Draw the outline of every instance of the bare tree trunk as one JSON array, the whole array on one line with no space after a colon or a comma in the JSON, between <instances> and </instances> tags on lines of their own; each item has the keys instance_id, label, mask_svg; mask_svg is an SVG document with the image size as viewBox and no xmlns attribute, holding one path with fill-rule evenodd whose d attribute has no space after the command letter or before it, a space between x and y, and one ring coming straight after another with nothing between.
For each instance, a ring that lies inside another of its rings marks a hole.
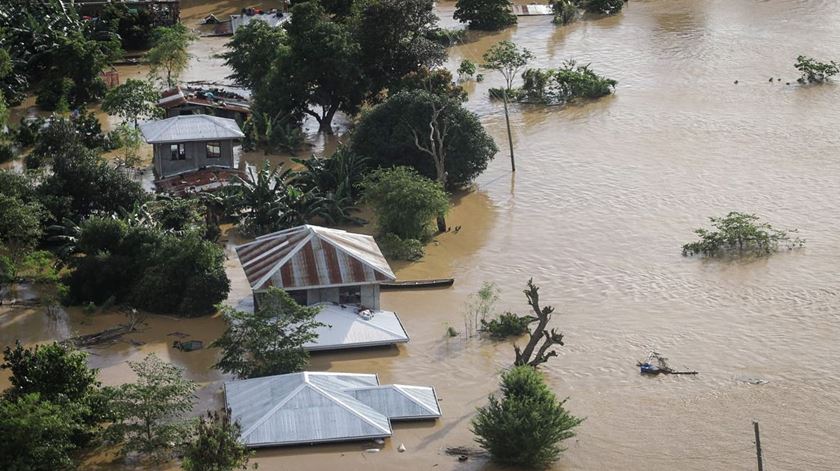
<instances>
[{"instance_id":1,"label":"bare tree trunk","mask_svg":"<svg viewBox=\"0 0 840 471\"><path fill-rule=\"evenodd\" d=\"M447 181L447 175L445 167L446 153L446 141L449 127L448 123L440 119L441 115L446 108L446 105L440 106L432 101L432 114L428 125L429 129L428 134L428 142L421 142L420 134L417 130L410 126L409 127L413 135L415 144L418 150L430 155L435 165L437 180L445 189ZM442 214L437 216L436 220L438 232L441 233L446 232L447 227L445 217L446 216Z\"/></svg>"},{"instance_id":2,"label":"bare tree trunk","mask_svg":"<svg viewBox=\"0 0 840 471\"><path fill-rule=\"evenodd\" d=\"M526 297L536 316L528 316L533 322L538 321L537 328L529 332L529 340L524 349L520 350L519 346L514 346L516 358L514 365L528 365L534 367L546 362L550 358L558 355L555 350L548 351L551 346L556 344L563 345L563 333L557 333L555 329L545 330L554 310L552 306L541 307L539 303L539 287L533 284L533 279L529 279L525 293ZM542 341L542 345L537 350L537 345ZM533 353L536 348L536 354Z\"/></svg>"}]
</instances>

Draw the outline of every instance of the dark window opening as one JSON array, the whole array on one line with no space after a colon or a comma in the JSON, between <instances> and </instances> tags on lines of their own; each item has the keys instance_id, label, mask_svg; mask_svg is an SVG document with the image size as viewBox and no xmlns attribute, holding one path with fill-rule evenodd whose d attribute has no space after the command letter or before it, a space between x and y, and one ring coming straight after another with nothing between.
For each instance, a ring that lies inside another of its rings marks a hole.
<instances>
[{"instance_id":1,"label":"dark window opening","mask_svg":"<svg viewBox=\"0 0 840 471\"><path fill-rule=\"evenodd\" d=\"M185 160L186 156L185 145L183 144L170 144L170 156L171 160Z\"/></svg>"},{"instance_id":2,"label":"dark window opening","mask_svg":"<svg viewBox=\"0 0 840 471\"><path fill-rule=\"evenodd\" d=\"M343 287L339 288L339 304L361 304L361 286L350 286L348 287Z\"/></svg>"},{"instance_id":3,"label":"dark window opening","mask_svg":"<svg viewBox=\"0 0 840 471\"><path fill-rule=\"evenodd\" d=\"M300 305L304 306L308 304L308 298L306 290L294 290L292 291L288 291L288 293L293 300Z\"/></svg>"},{"instance_id":4,"label":"dark window opening","mask_svg":"<svg viewBox=\"0 0 840 471\"><path fill-rule=\"evenodd\" d=\"M207 152L207 158L221 158L221 146L220 142L216 141L207 142L206 146Z\"/></svg>"}]
</instances>

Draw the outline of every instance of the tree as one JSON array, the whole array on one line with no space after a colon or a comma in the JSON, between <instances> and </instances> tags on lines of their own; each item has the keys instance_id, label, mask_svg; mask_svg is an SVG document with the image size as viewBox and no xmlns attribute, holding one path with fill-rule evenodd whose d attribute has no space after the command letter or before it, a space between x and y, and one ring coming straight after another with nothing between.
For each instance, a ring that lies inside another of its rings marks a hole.
<instances>
[{"instance_id":1,"label":"tree","mask_svg":"<svg viewBox=\"0 0 840 471\"><path fill-rule=\"evenodd\" d=\"M239 439L241 432L240 424L231 421L229 411L221 413L213 411L207 413L206 417L197 422L193 433L195 438L186 445L183 451L184 456L182 466L185 471L225 471L244 470L248 468L247 464L252 453Z\"/></svg>"},{"instance_id":2,"label":"tree","mask_svg":"<svg viewBox=\"0 0 840 471\"><path fill-rule=\"evenodd\" d=\"M108 91L102 104L102 109L107 113L119 116L124 120L133 122L134 127L138 127L138 119L146 119L161 116L161 109L156 105L161 95L150 82L136 79L128 79L126 82Z\"/></svg>"},{"instance_id":3,"label":"tree","mask_svg":"<svg viewBox=\"0 0 840 471\"><path fill-rule=\"evenodd\" d=\"M75 468L71 455L77 448L71 438L76 432L76 425L71 408L44 400L39 394L33 393L14 398L5 398L0 401L0 434L3 438L0 442L0 460L3 464L3 469L10 471L45 471L70 470Z\"/></svg>"},{"instance_id":4,"label":"tree","mask_svg":"<svg viewBox=\"0 0 840 471\"><path fill-rule=\"evenodd\" d=\"M323 325L314 319L321 308L298 305L283 289L270 288L265 292L259 294L257 307L254 314L223 307L223 312L228 321L228 330L210 346L222 349L222 357L214 367L226 373L231 373L240 378L248 378L290 373L300 371L306 366L309 356L302 346L316 339L315 329Z\"/></svg>"},{"instance_id":5,"label":"tree","mask_svg":"<svg viewBox=\"0 0 840 471\"><path fill-rule=\"evenodd\" d=\"M406 167L395 167L388 169L379 169L368 175L362 184L365 202L371 206L376 214L380 232L384 234L392 233L404 239L428 240L431 232L429 227L431 220L447 213L449 202L446 193L440 184L421 176L413 169Z\"/></svg>"},{"instance_id":6,"label":"tree","mask_svg":"<svg viewBox=\"0 0 840 471\"><path fill-rule=\"evenodd\" d=\"M361 47L361 60L365 75L369 82L371 97L386 88L391 89L396 82L406 75L424 68L429 69L442 65L447 53L442 45L430 39L434 32L438 30L438 18L434 10L433 0L381 0L365 5L360 13L355 33Z\"/></svg>"},{"instance_id":7,"label":"tree","mask_svg":"<svg viewBox=\"0 0 840 471\"><path fill-rule=\"evenodd\" d=\"M164 74L165 82L169 88L177 84L179 76L187 67L191 56L188 51L189 45L198 37L180 22L170 27L156 27L153 36L153 46L148 52L146 58L150 65L150 74L160 78Z\"/></svg>"},{"instance_id":8,"label":"tree","mask_svg":"<svg viewBox=\"0 0 840 471\"><path fill-rule=\"evenodd\" d=\"M462 23L467 22L470 29L493 31L500 30L517 23L517 18L512 12L512 2L509 0L457 0L454 18Z\"/></svg>"},{"instance_id":9,"label":"tree","mask_svg":"<svg viewBox=\"0 0 840 471\"><path fill-rule=\"evenodd\" d=\"M523 86L521 90L516 90L513 95L521 102L550 104L552 105L566 103L578 98L595 99L611 94L617 85L617 81L598 75L587 65L578 66L574 60L567 60L559 69L528 69L522 74Z\"/></svg>"},{"instance_id":10,"label":"tree","mask_svg":"<svg viewBox=\"0 0 840 471\"><path fill-rule=\"evenodd\" d=\"M370 158L372 167L410 166L426 177L445 182L447 190L452 190L468 186L473 179L485 169L498 150L493 140L486 132L475 114L465 109L458 100L420 90L397 93L361 117L351 139L351 149L356 153Z\"/></svg>"},{"instance_id":11,"label":"tree","mask_svg":"<svg viewBox=\"0 0 840 471\"><path fill-rule=\"evenodd\" d=\"M625 0L581 0L581 6L591 13L611 15L620 12L624 6Z\"/></svg>"},{"instance_id":12,"label":"tree","mask_svg":"<svg viewBox=\"0 0 840 471\"><path fill-rule=\"evenodd\" d=\"M149 48L152 32L156 22L154 9L146 8L133 8L123 3L108 3L101 10L95 23L95 30L118 34L121 39L122 47L128 50L144 50Z\"/></svg>"},{"instance_id":13,"label":"tree","mask_svg":"<svg viewBox=\"0 0 840 471\"><path fill-rule=\"evenodd\" d=\"M524 349L520 350L518 346L514 345L515 355L515 366L525 365L535 367L546 362L549 358L557 356L556 350L549 350L554 344L563 346L563 334L558 332L553 328L547 331L547 326L551 319L554 308L550 306L541 307L539 300L539 287L533 283L533 279L528 279L527 288L523 291L533 311L535 316L528 316L529 324L537 322L537 327L533 330L529 330L529 339Z\"/></svg>"},{"instance_id":14,"label":"tree","mask_svg":"<svg viewBox=\"0 0 840 471\"><path fill-rule=\"evenodd\" d=\"M43 221L47 218L46 210L37 202L26 203L17 198L0 194L0 245L6 245L15 254L19 256L32 249L38 244L43 233Z\"/></svg>"},{"instance_id":15,"label":"tree","mask_svg":"<svg viewBox=\"0 0 840 471\"><path fill-rule=\"evenodd\" d=\"M254 91L259 89L270 73L273 62L282 49L287 52L285 29L270 26L265 21L253 21L239 28L227 46L229 50L221 55L227 65L235 72L227 77L233 80L238 84Z\"/></svg>"},{"instance_id":16,"label":"tree","mask_svg":"<svg viewBox=\"0 0 840 471\"><path fill-rule=\"evenodd\" d=\"M556 24L565 25L574 22L577 18L579 14L578 6L575 0L558 0L552 3L553 17L553 22Z\"/></svg>"},{"instance_id":17,"label":"tree","mask_svg":"<svg viewBox=\"0 0 840 471\"><path fill-rule=\"evenodd\" d=\"M122 149L122 156L117 159L115 159L119 168L139 166L141 158L139 153L143 140L142 134L138 128L121 122L109 135L115 148Z\"/></svg>"},{"instance_id":18,"label":"tree","mask_svg":"<svg viewBox=\"0 0 840 471\"><path fill-rule=\"evenodd\" d=\"M505 79L506 83L506 87L502 90L502 94L507 131L508 137L512 171L515 171L515 162L511 130L508 109L508 94L512 87L512 83L518 71L522 69L533 56L529 50L523 48L521 51L512 41L501 41L493 46L484 53L483 57L484 63L481 67L485 69L495 70L501 73Z\"/></svg>"},{"instance_id":19,"label":"tree","mask_svg":"<svg viewBox=\"0 0 840 471\"><path fill-rule=\"evenodd\" d=\"M188 423L183 418L192 408L195 398L196 384L184 378L181 369L163 361L153 354L149 354L140 362L127 362L138 378L137 382L125 384L120 387L114 400L119 420L112 426L110 432L125 442L124 451L135 451L152 457L156 460L166 460L175 446L185 437Z\"/></svg>"},{"instance_id":20,"label":"tree","mask_svg":"<svg viewBox=\"0 0 840 471\"><path fill-rule=\"evenodd\" d=\"M720 218L709 218L715 230L709 230L701 228L693 231L700 237L699 241L683 245L683 256L699 254L710 257L726 255L766 255L778 251L779 246L783 245L790 249L803 246L805 241L797 237L791 238L790 234L798 232L794 229L786 231L779 230L767 223L759 222L758 215L736 212L731 212Z\"/></svg>"},{"instance_id":21,"label":"tree","mask_svg":"<svg viewBox=\"0 0 840 471\"><path fill-rule=\"evenodd\" d=\"M517 366L503 373L501 383L502 400L490 394L488 405L478 409L477 414L472 421L472 430L479 445L490 453L492 460L503 465L530 468L546 468L557 459L563 450L559 442L575 436L573 429L581 423L583 419L572 416L563 408L566 400L558 401L552 391L545 383L541 374L529 366Z\"/></svg>"},{"instance_id":22,"label":"tree","mask_svg":"<svg viewBox=\"0 0 840 471\"><path fill-rule=\"evenodd\" d=\"M827 62L820 62L812 58L807 57L803 55L798 55L795 67L803 75L797 80L801 83L822 83L828 80L832 77L840 72L840 64L833 61Z\"/></svg>"}]
</instances>

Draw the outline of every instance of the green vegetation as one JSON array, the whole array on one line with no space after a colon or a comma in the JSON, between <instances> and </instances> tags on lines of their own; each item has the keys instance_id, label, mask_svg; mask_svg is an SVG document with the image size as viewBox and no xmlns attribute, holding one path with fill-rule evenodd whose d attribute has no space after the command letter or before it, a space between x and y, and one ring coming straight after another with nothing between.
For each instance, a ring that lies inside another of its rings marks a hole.
<instances>
[{"instance_id":1,"label":"green vegetation","mask_svg":"<svg viewBox=\"0 0 840 471\"><path fill-rule=\"evenodd\" d=\"M590 69L588 64L579 67L573 59L563 63L562 67L555 69L528 69L523 72L523 88L514 91L511 95L515 99L521 102L547 104L563 104L578 98L594 99L611 94L616 86L616 81L598 75Z\"/></svg>"},{"instance_id":2,"label":"green vegetation","mask_svg":"<svg viewBox=\"0 0 840 471\"><path fill-rule=\"evenodd\" d=\"M238 28L236 33L227 45L228 51L220 55L234 72L228 78L242 86L256 91L270 72L276 55L280 54L279 49L283 48L286 40L285 30L281 28L275 28L262 21L253 21L242 27Z\"/></svg>"},{"instance_id":3,"label":"green vegetation","mask_svg":"<svg viewBox=\"0 0 840 471\"><path fill-rule=\"evenodd\" d=\"M797 237L790 238L792 233L796 233L796 229L785 231L777 229L767 223L759 222L758 215L736 212L730 212L726 216L718 218L709 218L714 229L710 230L701 228L693 231L700 237L699 241L683 245L683 256L698 255L713 257L728 255L738 256L753 255L766 255L778 251L780 245L789 249L803 246L805 241Z\"/></svg>"},{"instance_id":4,"label":"green vegetation","mask_svg":"<svg viewBox=\"0 0 840 471\"><path fill-rule=\"evenodd\" d=\"M170 88L178 84L178 79L188 65L191 56L188 52L189 45L198 37L180 22L170 27L158 27L154 29L152 48L147 52L146 59L150 66L150 76L156 77Z\"/></svg>"},{"instance_id":5,"label":"green vegetation","mask_svg":"<svg viewBox=\"0 0 840 471\"><path fill-rule=\"evenodd\" d=\"M203 229L177 234L150 222L136 223L111 218L91 217L83 222L77 247L80 254L70 260L74 269L67 281L70 288L68 301L74 304L93 302L98 305L113 296L118 303L129 303L138 308L158 313L169 313L188 317L213 312L217 303L225 299L229 290L229 282L224 270L224 252L218 245L203 239Z\"/></svg>"},{"instance_id":6,"label":"green vegetation","mask_svg":"<svg viewBox=\"0 0 840 471\"><path fill-rule=\"evenodd\" d=\"M577 0L580 7L591 13L610 15L615 14L620 12L624 6L625 0Z\"/></svg>"},{"instance_id":7,"label":"green vegetation","mask_svg":"<svg viewBox=\"0 0 840 471\"><path fill-rule=\"evenodd\" d=\"M556 24L565 25L574 22L579 15L579 9L575 0L557 0L552 3L552 9L554 14L553 21Z\"/></svg>"},{"instance_id":8,"label":"green vegetation","mask_svg":"<svg viewBox=\"0 0 840 471\"><path fill-rule=\"evenodd\" d=\"M410 166L424 176L436 180L450 190L466 187L485 169L498 150L493 140L486 132L477 116L463 107L460 100L422 90L400 92L361 116L349 146L356 153L370 158L372 167Z\"/></svg>"},{"instance_id":9,"label":"green vegetation","mask_svg":"<svg viewBox=\"0 0 840 471\"><path fill-rule=\"evenodd\" d=\"M87 354L56 344L42 346L32 349L24 348L18 343L13 347L5 347L4 362L0 367L10 370L10 387L0 400L0 431L4 438L0 444L0 460L8 470L38 470L73 469L73 453L92 444L100 431L99 425L113 418L109 400L113 390L101 388L97 379L97 371L89 369L86 364Z\"/></svg>"},{"instance_id":10,"label":"green vegetation","mask_svg":"<svg viewBox=\"0 0 840 471\"><path fill-rule=\"evenodd\" d=\"M459 79L464 80L472 78L476 73L477 69L476 64L471 61L467 59L463 59L459 66L457 70L458 76L459 74Z\"/></svg>"},{"instance_id":11,"label":"green vegetation","mask_svg":"<svg viewBox=\"0 0 840 471\"><path fill-rule=\"evenodd\" d=\"M794 67L801 72L801 77L797 80L801 83L822 83L830 79L834 76L840 73L840 64L833 61L825 62L820 62L812 58L801 55L797 57L797 61Z\"/></svg>"},{"instance_id":12,"label":"green vegetation","mask_svg":"<svg viewBox=\"0 0 840 471\"><path fill-rule=\"evenodd\" d=\"M189 432L189 421L185 420L185 415L191 411L195 398L196 384L184 378L181 369L163 361L152 353L139 362L127 362L137 377L137 382L121 385L112 401L118 419L108 430L110 437L123 443L122 453L137 452L156 461L165 461L171 458L173 450L180 445Z\"/></svg>"},{"instance_id":13,"label":"green vegetation","mask_svg":"<svg viewBox=\"0 0 840 471\"><path fill-rule=\"evenodd\" d=\"M432 233L430 221L448 212L449 203L446 193L441 185L420 175L413 169L406 167L395 167L390 169L379 169L368 175L362 185L364 192L364 201L371 206L376 214L379 229L382 234L393 234L404 241L414 239L424 242L429 240Z\"/></svg>"},{"instance_id":14,"label":"green vegetation","mask_svg":"<svg viewBox=\"0 0 840 471\"><path fill-rule=\"evenodd\" d=\"M157 22L152 10L145 8L134 8L124 3L109 3L103 8L95 23L95 31L118 34L121 40L122 47L127 50L144 50L150 48L152 36L151 34Z\"/></svg>"},{"instance_id":15,"label":"green vegetation","mask_svg":"<svg viewBox=\"0 0 840 471\"><path fill-rule=\"evenodd\" d=\"M481 330L488 333L492 337L502 339L509 337L522 335L528 332L528 326L533 320L528 317L521 317L513 313L507 312L502 314L496 319L487 320L481 319Z\"/></svg>"},{"instance_id":16,"label":"green vegetation","mask_svg":"<svg viewBox=\"0 0 840 471\"><path fill-rule=\"evenodd\" d=\"M579 425L583 419L572 416L563 408L566 400L558 401L540 373L530 366L517 366L503 373L501 383L501 400L494 395L490 395L488 405L478 409L477 414L472 422L472 430L479 445L490 453L492 460L503 465L539 469L546 468L558 459L563 450L559 443L575 435L573 429Z\"/></svg>"},{"instance_id":17,"label":"green vegetation","mask_svg":"<svg viewBox=\"0 0 840 471\"><path fill-rule=\"evenodd\" d=\"M208 412L206 417L198 421L193 431L193 439L184 447L183 454L182 468L186 471L223 471L246 470L252 452L243 444L239 442L241 428L238 423L231 421L228 413Z\"/></svg>"},{"instance_id":18,"label":"green vegetation","mask_svg":"<svg viewBox=\"0 0 840 471\"><path fill-rule=\"evenodd\" d=\"M520 49L511 41L504 40L495 44L486 51L483 56L484 63L480 66L484 69L497 71L502 74L505 80L505 92L512 92L513 82L518 72L533 58L533 54L527 49Z\"/></svg>"},{"instance_id":19,"label":"green vegetation","mask_svg":"<svg viewBox=\"0 0 840 471\"><path fill-rule=\"evenodd\" d=\"M483 329L480 327L487 323L487 318L495 313L495 307L499 297L499 289L494 283L485 281L477 292L471 294L466 302L464 319L465 329L465 336L468 338Z\"/></svg>"},{"instance_id":20,"label":"green vegetation","mask_svg":"<svg viewBox=\"0 0 840 471\"><path fill-rule=\"evenodd\" d=\"M468 28L477 30L494 31L500 30L517 23L517 18L512 12L512 2L509 0L458 0L456 3L456 9L453 17L460 22L468 24Z\"/></svg>"},{"instance_id":21,"label":"green vegetation","mask_svg":"<svg viewBox=\"0 0 840 471\"><path fill-rule=\"evenodd\" d=\"M212 344L212 348L220 348L223 354L215 367L226 373L231 373L240 378L248 378L290 373L300 371L307 365L309 356L302 346L318 337L314 330L322 325L314 319L320 308L299 305L284 291L277 288L270 288L258 296L258 305L254 314L223 307L223 311L229 325L225 333Z\"/></svg>"},{"instance_id":22,"label":"green vegetation","mask_svg":"<svg viewBox=\"0 0 840 471\"><path fill-rule=\"evenodd\" d=\"M386 257L393 260L404 260L413 261L420 260L425 254L424 244L420 240L414 239L402 239L394 233L386 233L377 238L377 242L381 250Z\"/></svg>"},{"instance_id":23,"label":"green vegetation","mask_svg":"<svg viewBox=\"0 0 840 471\"><path fill-rule=\"evenodd\" d=\"M140 119L148 119L162 116L162 109L157 106L160 94L151 82L134 79L128 79L122 84L108 91L102 103L102 110L110 114L119 116L124 120L133 123L136 128Z\"/></svg>"}]
</instances>

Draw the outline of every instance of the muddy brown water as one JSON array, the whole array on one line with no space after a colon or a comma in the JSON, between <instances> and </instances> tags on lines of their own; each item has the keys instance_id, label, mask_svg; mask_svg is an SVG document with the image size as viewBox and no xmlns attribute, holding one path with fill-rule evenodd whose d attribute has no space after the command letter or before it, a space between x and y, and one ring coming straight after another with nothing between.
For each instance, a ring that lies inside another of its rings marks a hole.
<instances>
[{"instance_id":1,"label":"muddy brown water","mask_svg":"<svg viewBox=\"0 0 840 471\"><path fill-rule=\"evenodd\" d=\"M399 424L379 454L363 453L370 443L258 451L260 469L494 469L480 459L461 463L441 453L444 446L471 445L470 417L496 388L498 372L513 360L511 342L444 337L447 326L463 331L464 301L486 281L496 281L503 295L498 309L526 309L521 289L530 276L541 286L542 299L558 308L552 325L566 332L566 344L542 371L573 413L587 418L553 469L702 470L755 470L751 420L760 420L767 469L835 469L840 457L835 431L840 427L840 397L837 340L840 329L837 269L840 264L840 209L835 202L840 184L839 135L836 120L840 91L837 85L798 86L792 64L798 54L835 59L840 38L840 3L828 0L723 1L655 0L630 2L624 12L612 18L591 18L560 29L546 17L521 18L518 26L496 34L475 35L469 43L451 49L448 65L454 69L463 57L476 61L493 42L509 38L535 52L535 66L548 67L572 57L619 81L615 97L567 108L511 107L518 172L511 176L507 154L500 153L471 193L457 198L448 221L462 231L441 235L419 263L393 265L400 279L456 277L451 289L383 293L383 306L398 312L412 340L400 348L314 355L312 369L378 373L382 382L435 385L444 416L436 423ZM153 351L185 368L189 377L203 384L198 409L219 406L221 374L211 369L215 351L184 353L172 349L170 332L180 331L209 342L225 328L219 317L185 320L154 316L143 331L129 337L145 344L123 343L91 351L91 362L108 385L132 380L125 363ZM807 248L755 261L709 262L680 256L680 247L707 218L731 210L753 211L777 226L799 228ZM49 341L61 331L37 310L10 310L0 316L0 343ZM486 82L468 84L469 103L502 149L506 145L501 106L486 99L487 88L500 85L500 78L488 72ZM697 377L641 377L634 363L655 348L679 365L700 371ZM68 328L85 334L121 320L117 314L89 316L71 308ZM227 72L207 54L187 73L186 80L221 79ZM211 11L239 9L244 2L185 2L185 12L196 19ZM249 294L242 272L229 260L233 304ZM452 2L438 4L443 23L452 26ZM199 50L214 51L224 46L224 39L201 40ZM97 468L120 469L100 458Z\"/></svg>"}]
</instances>

